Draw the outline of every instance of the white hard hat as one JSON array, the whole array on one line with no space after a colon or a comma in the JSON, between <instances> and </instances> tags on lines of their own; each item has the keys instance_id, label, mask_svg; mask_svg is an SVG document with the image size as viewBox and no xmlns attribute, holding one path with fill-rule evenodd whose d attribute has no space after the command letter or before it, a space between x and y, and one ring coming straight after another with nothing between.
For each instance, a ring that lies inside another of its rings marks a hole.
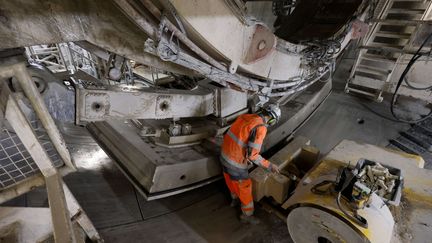
<instances>
[{"instance_id":1,"label":"white hard hat","mask_svg":"<svg viewBox=\"0 0 432 243\"><path fill-rule=\"evenodd\" d=\"M281 116L281 110L277 104L267 104L267 105L263 107L263 110L274 119L275 119L277 123L280 120Z\"/></svg>"}]
</instances>

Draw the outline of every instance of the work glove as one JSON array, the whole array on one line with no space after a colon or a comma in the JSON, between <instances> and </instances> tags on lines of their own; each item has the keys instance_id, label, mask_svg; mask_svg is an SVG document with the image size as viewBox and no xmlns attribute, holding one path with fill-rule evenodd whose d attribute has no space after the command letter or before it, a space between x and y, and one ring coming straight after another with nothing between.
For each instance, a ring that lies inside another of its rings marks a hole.
<instances>
[{"instance_id":1,"label":"work glove","mask_svg":"<svg viewBox=\"0 0 432 243\"><path fill-rule=\"evenodd\" d=\"M273 173L278 173L279 175L280 172L279 167L277 165L273 164L271 164L270 167L270 171Z\"/></svg>"}]
</instances>

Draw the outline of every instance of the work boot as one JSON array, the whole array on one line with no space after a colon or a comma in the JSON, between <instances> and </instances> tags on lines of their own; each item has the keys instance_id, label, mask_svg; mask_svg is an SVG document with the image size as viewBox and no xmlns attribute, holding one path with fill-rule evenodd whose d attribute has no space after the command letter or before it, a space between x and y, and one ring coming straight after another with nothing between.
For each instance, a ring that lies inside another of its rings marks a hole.
<instances>
[{"instance_id":1,"label":"work boot","mask_svg":"<svg viewBox=\"0 0 432 243\"><path fill-rule=\"evenodd\" d=\"M234 200L233 198L230 204L230 207L235 207L240 205L240 201L239 198L235 198Z\"/></svg>"},{"instance_id":2,"label":"work boot","mask_svg":"<svg viewBox=\"0 0 432 243\"><path fill-rule=\"evenodd\" d=\"M256 225L260 223L260 220L254 216L253 215L249 216L247 216L243 214L240 215L240 220L242 223L247 224Z\"/></svg>"}]
</instances>

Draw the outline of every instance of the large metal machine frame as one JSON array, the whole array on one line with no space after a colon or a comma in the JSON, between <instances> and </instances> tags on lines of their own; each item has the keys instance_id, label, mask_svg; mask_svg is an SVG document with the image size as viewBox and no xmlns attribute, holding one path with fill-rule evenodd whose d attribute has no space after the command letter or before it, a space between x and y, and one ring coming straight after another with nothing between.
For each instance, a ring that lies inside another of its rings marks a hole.
<instances>
[{"instance_id":1,"label":"large metal machine frame","mask_svg":"<svg viewBox=\"0 0 432 243\"><path fill-rule=\"evenodd\" d=\"M113 120L90 123L87 127L94 138L115 161L119 167L131 181L148 200L169 196L204 185L219 178L221 173L219 158L219 152L220 140L213 138L228 128L222 128L214 124L207 118L199 121L192 126L204 126L206 131L202 137L193 138L199 142L190 145L184 136L182 142L171 144L167 143L163 147L150 138L140 136L140 129L131 122L117 121ZM264 143L263 152L268 151L287 138L308 119L331 92L331 82L316 83L308 89L301 95L281 106L283 116L278 126L270 129ZM171 139L180 138L175 136ZM165 122L167 128L169 123ZM197 130L196 134L200 134Z\"/></svg>"}]
</instances>

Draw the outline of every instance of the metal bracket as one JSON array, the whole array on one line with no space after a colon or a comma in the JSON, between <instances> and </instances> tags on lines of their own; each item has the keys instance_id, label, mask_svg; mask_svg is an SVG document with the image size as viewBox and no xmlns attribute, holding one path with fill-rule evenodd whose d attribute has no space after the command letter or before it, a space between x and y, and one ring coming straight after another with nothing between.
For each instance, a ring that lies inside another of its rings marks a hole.
<instances>
[{"instance_id":1,"label":"metal bracket","mask_svg":"<svg viewBox=\"0 0 432 243\"><path fill-rule=\"evenodd\" d=\"M88 122L103 121L110 118L125 119L159 119L193 117L202 117L210 115L214 115L220 117L226 116L245 108L247 105L247 93L227 88L221 88L213 85L209 82L201 81L200 85L195 89L190 91L184 90L146 88L136 89L114 86L108 86L102 89L99 86L97 89L87 88L79 84L76 87L76 120L77 124L84 124Z\"/></svg>"}]
</instances>

